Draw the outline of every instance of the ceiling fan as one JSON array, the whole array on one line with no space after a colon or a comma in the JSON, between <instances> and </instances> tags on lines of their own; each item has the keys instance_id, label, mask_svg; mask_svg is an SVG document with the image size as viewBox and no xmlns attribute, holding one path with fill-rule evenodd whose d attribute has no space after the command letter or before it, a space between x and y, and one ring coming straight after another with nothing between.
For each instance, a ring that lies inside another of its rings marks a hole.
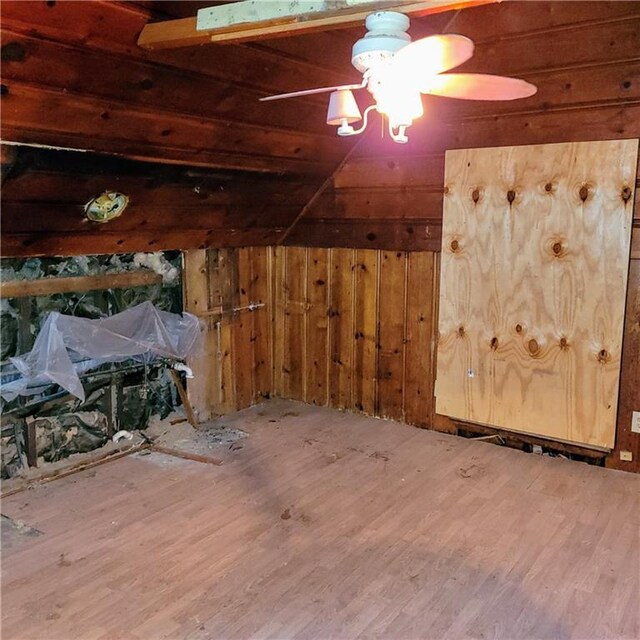
<instances>
[{"instance_id":1,"label":"ceiling fan","mask_svg":"<svg viewBox=\"0 0 640 640\"><path fill-rule=\"evenodd\" d=\"M331 92L326 124L338 126L337 133L341 136L358 135L366 129L370 111L375 110L388 119L389 133L394 142L404 143L408 141L406 130L424 112L420 94L472 100L510 100L529 97L538 91L535 86L521 79L486 74L464 73L443 73L471 59L475 44L467 37L456 34L433 35L413 42L407 31L411 22L407 16L399 12L379 11L369 15L366 20L367 34L353 45L352 65L364 75L361 83L304 90L264 97L261 102ZM368 106L362 116L352 91L365 88L372 94L376 104ZM363 125L356 129L351 125L361 120Z\"/></svg>"}]
</instances>

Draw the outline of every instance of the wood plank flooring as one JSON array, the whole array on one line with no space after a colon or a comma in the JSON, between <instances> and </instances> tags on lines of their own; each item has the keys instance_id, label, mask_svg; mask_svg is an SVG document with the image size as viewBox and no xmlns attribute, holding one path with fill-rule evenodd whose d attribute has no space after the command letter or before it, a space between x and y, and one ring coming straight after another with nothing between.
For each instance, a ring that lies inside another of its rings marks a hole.
<instances>
[{"instance_id":1,"label":"wood plank flooring","mask_svg":"<svg viewBox=\"0 0 640 640\"><path fill-rule=\"evenodd\" d=\"M330 638L457 639L464 638L635 639L640 636L639 585L640 477L563 460L540 457L391 422L286 401L274 400L226 417L225 424L249 432L240 449L212 449L225 463L218 467L156 453L132 455L6 498L1 513L42 532L2 551L2 637L6 639L91 639Z\"/></svg>"}]
</instances>

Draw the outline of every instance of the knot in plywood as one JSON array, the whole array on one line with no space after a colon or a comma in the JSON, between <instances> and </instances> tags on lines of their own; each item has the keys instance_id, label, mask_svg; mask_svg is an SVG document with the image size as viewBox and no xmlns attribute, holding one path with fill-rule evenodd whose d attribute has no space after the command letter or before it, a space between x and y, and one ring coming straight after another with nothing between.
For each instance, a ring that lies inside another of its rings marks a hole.
<instances>
[{"instance_id":1,"label":"knot in plywood","mask_svg":"<svg viewBox=\"0 0 640 640\"><path fill-rule=\"evenodd\" d=\"M629 201L632 195L632 189L628 186L624 186L621 192L621 197L622 199L625 203Z\"/></svg>"},{"instance_id":2,"label":"knot in plywood","mask_svg":"<svg viewBox=\"0 0 640 640\"><path fill-rule=\"evenodd\" d=\"M579 189L578 194L580 199L584 202L589 198L591 190L589 185L585 184L583 184Z\"/></svg>"},{"instance_id":3,"label":"knot in plywood","mask_svg":"<svg viewBox=\"0 0 640 640\"><path fill-rule=\"evenodd\" d=\"M531 355L534 356L538 354L540 350L540 346L537 340L533 339L530 339L527 345L528 350Z\"/></svg>"},{"instance_id":4,"label":"knot in plywood","mask_svg":"<svg viewBox=\"0 0 640 640\"><path fill-rule=\"evenodd\" d=\"M13 41L2 46L0 50L0 58L2 62L23 62L27 56L27 52L25 47L21 42Z\"/></svg>"},{"instance_id":5,"label":"knot in plywood","mask_svg":"<svg viewBox=\"0 0 640 640\"><path fill-rule=\"evenodd\" d=\"M546 240L545 245L545 249L548 254L553 258L562 258L566 256L568 252L567 242L565 238L554 235Z\"/></svg>"},{"instance_id":6,"label":"knot in plywood","mask_svg":"<svg viewBox=\"0 0 640 640\"><path fill-rule=\"evenodd\" d=\"M515 190L512 189L508 191L506 196L508 201L510 205L515 201L517 195Z\"/></svg>"}]
</instances>

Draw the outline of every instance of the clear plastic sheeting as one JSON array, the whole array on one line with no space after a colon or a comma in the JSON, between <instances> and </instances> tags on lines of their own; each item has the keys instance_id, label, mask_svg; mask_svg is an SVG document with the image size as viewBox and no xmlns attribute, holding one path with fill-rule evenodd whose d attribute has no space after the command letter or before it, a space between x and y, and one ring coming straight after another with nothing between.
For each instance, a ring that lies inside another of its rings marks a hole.
<instances>
[{"instance_id":1,"label":"clear plastic sheeting","mask_svg":"<svg viewBox=\"0 0 640 640\"><path fill-rule=\"evenodd\" d=\"M80 318L53 312L47 317L36 339L33 349L27 354L9 359L22 377L2 385L1 396L9 402L18 395L32 395L39 386L52 383L57 384L84 402L85 396L79 373L110 362L119 362L130 359L149 362L156 358L182 360L196 352L200 346L200 325L197 317L189 313L175 314L159 310L149 301L107 318L95 319Z\"/></svg>"}]
</instances>

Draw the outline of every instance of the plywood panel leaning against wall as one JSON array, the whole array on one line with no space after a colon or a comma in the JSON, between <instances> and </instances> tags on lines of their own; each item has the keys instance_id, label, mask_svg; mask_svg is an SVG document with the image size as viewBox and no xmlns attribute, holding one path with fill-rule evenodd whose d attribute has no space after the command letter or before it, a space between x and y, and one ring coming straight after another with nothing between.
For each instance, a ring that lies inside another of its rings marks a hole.
<instances>
[{"instance_id":1,"label":"plywood panel leaning against wall","mask_svg":"<svg viewBox=\"0 0 640 640\"><path fill-rule=\"evenodd\" d=\"M198 422L204 422L217 415L249 406L270 395L272 387L270 298L270 259L268 249L257 247L237 249L213 249L188 251L184 255L184 285L185 309L201 318L203 329L203 349L200 355L188 363L194 371L194 379L189 381L188 391Z\"/></svg>"},{"instance_id":2,"label":"plywood panel leaning against wall","mask_svg":"<svg viewBox=\"0 0 640 640\"><path fill-rule=\"evenodd\" d=\"M438 413L466 420L606 449L614 446L624 316L638 140L447 151L446 162L436 397Z\"/></svg>"}]
</instances>

